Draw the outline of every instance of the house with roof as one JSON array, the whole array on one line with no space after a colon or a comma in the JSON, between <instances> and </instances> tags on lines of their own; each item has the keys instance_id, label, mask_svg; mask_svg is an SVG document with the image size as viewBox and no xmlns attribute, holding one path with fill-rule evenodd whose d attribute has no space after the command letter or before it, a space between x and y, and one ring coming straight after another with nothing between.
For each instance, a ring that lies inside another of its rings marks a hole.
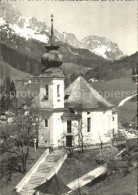
<instances>
[{"instance_id":1,"label":"house with roof","mask_svg":"<svg viewBox=\"0 0 138 195\"><path fill-rule=\"evenodd\" d=\"M64 82L65 76L62 71L60 67L62 63L62 55L58 52L59 46L55 45L53 38L53 18L51 18L51 34L49 46L45 46L47 52L42 56L41 61L45 68L43 69L41 74L38 78L40 84L39 99L38 103L39 113L39 120L38 143L39 146L49 146L56 147L65 145L66 146L79 145L82 133L83 133L83 136L85 144L93 144L101 142L107 142L111 140L108 132L117 133L118 127L118 115L112 104L107 101L93 88L91 84L86 81L82 76L79 76L70 86L65 89Z\"/></svg>"}]
</instances>

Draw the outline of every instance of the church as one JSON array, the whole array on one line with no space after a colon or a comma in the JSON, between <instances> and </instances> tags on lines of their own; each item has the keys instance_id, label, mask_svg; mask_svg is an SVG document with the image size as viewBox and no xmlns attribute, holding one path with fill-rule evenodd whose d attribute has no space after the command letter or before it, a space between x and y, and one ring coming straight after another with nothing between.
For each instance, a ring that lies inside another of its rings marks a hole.
<instances>
[{"instance_id":1,"label":"church","mask_svg":"<svg viewBox=\"0 0 138 195\"><path fill-rule=\"evenodd\" d=\"M40 87L39 96L39 121L38 142L38 146L46 147L49 146L53 147L66 146L78 146L83 139L84 144L90 145L95 144L102 142L108 142L111 140L111 136L108 134L117 133L118 129L118 116L117 112L114 108L114 106L107 101L93 88L91 84L86 81L82 76L79 76L70 86L65 89L64 82L65 76L62 71L60 67L62 64L63 56L58 52L59 47L54 43L53 34L53 17L51 17L51 34L48 46L45 46L46 50L41 59L41 61L45 68L43 69L41 75L37 78L39 78Z\"/></svg>"}]
</instances>

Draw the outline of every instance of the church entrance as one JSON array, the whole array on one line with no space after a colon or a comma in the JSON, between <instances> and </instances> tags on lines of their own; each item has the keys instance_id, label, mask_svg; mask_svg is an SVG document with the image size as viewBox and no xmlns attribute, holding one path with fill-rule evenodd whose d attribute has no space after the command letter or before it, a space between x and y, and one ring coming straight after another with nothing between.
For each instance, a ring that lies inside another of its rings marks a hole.
<instances>
[{"instance_id":1,"label":"church entrance","mask_svg":"<svg viewBox=\"0 0 138 195\"><path fill-rule=\"evenodd\" d=\"M66 146L68 147L72 147L72 142L73 136L71 135L67 135L66 138Z\"/></svg>"}]
</instances>

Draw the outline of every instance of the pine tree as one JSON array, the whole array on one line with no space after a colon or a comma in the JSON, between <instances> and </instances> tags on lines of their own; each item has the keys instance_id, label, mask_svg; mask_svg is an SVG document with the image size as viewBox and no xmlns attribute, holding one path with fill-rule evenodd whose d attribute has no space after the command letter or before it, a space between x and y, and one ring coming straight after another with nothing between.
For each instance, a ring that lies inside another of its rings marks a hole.
<instances>
[{"instance_id":1,"label":"pine tree","mask_svg":"<svg viewBox=\"0 0 138 195\"><path fill-rule=\"evenodd\" d=\"M134 76L136 74L135 67L133 67L132 72L132 76Z\"/></svg>"},{"instance_id":2,"label":"pine tree","mask_svg":"<svg viewBox=\"0 0 138 195\"><path fill-rule=\"evenodd\" d=\"M4 93L1 97L1 102L0 100L1 104L1 113L4 113L6 110L6 103Z\"/></svg>"},{"instance_id":3,"label":"pine tree","mask_svg":"<svg viewBox=\"0 0 138 195\"><path fill-rule=\"evenodd\" d=\"M7 75L4 80L4 97L5 101L4 99L5 103L5 107L4 105L6 111L7 110L8 110L10 106L10 91L11 79L9 75Z\"/></svg>"},{"instance_id":4,"label":"pine tree","mask_svg":"<svg viewBox=\"0 0 138 195\"><path fill-rule=\"evenodd\" d=\"M132 72L132 80L135 81L135 77L136 73L135 67L133 67Z\"/></svg>"},{"instance_id":5,"label":"pine tree","mask_svg":"<svg viewBox=\"0 0 138 195\"><path fill-rule=\"evenodd\" d=\"M11 96L12 94L15 98L16 93L16 89L13 79L10 85L10 90Z\"/></svg>"},{"instance_id":6,"label":"pine tree","mask_svg":"<svg viewBox=\"0 0 138 195\"><path fill-rule=\"evenodd\" d=\"M11 79L9 75L7 75L6 77L5 75L4 84L5 92L7 95L10 91Z\"/></svg>"},{"instance_id":7,"label":"pine tree","mask_svg":"<svg viewBox=\"0 0 138 195\"><path fill-rule=\"evenodd\" d=\"M138 65L137 63L136 71L136 75L138 75Z\"/></svg>"},{"instance_id":8,"label":"pine tree","mask_svg":"<svg viewBox=\"0 0 138 195\"><path fill-rule=\"evenodd\" d=\"M0 114L3 113L4 109L4 96L3 98L4 94L4 87L1 83L0 90Z\"/></svg>"},{"instance_id":9,"label":"pine tree","mask_svg":"<svg viewBox=\"0 0 138 195\"><path fill-rule=\"evenodd\" d=\"M17 106L17 102L16 93L16 89L13 79L10 86L10 99L11 97L10 101L11 99L10 103L10 107L13 109L15 109Z\"/></svg>"}]
</instances>

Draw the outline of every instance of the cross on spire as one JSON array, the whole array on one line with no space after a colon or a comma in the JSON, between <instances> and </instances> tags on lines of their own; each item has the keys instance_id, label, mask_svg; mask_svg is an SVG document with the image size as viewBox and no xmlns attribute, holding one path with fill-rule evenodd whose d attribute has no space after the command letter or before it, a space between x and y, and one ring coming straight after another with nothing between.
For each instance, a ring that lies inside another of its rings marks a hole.
<instances>
[{"instance_id":1,"label":"cross on spire","mask_svg":"<svg viewBox=\"0 0 138 195\"><path fill-rule=\"evenodd\" d=\"M54 35L53 26L53 19L54 17L52 13L51 16L51 30L50 43L51 47L53 44L53 39Z\"/></svg>"}]
</instances>

